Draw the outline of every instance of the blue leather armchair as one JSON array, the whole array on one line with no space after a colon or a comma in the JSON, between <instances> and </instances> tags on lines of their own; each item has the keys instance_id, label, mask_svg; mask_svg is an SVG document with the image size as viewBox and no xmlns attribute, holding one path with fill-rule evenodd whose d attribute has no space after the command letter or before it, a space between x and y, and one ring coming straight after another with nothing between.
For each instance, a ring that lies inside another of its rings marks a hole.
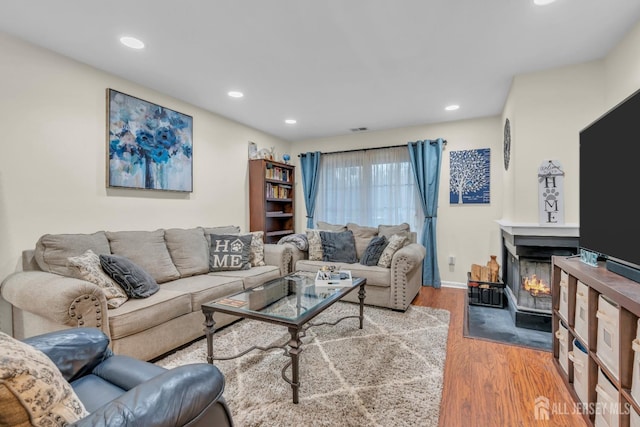
<instances>
[{"instance_id":1,"label":"blue leather armchair","mask_svg":"<svg viewBox=\"0 0 640 427\"><path fill-rule=\"evenodd\" d=\"M56 365L70 384L90 414L73 425L82 426L211 426L233 426L231 414L222 396L224 388L224 376L215 366L204 363L185 365L170 370L126 356L114 355L109 348L109 338L97 328L74 328L28 338L23 341L45 353Z\"/></svg>"}]
</instances>

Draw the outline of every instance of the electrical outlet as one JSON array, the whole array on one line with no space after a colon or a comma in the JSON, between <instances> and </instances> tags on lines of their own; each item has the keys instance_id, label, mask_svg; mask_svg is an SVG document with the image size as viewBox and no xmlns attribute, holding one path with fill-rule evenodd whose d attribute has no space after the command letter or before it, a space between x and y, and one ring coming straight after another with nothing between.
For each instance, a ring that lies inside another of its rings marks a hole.
<instances>
[{"instance_id":1,"label":"electrical outlet","mask_svg":"<svg viewBox=\"0 0 640 427\"><path fill-rule=\"evenodd\" d=\"M448 264L451 265L455 265L455 256L451 255L450 255L448 260Z\"/></svg>"}]
</instances>

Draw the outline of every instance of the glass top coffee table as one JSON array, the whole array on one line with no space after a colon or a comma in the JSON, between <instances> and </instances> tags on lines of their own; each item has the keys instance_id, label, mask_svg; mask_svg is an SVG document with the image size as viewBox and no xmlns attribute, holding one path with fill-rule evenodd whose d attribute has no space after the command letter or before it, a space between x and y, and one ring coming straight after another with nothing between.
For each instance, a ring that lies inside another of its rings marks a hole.
<instances>
[{"instance_id":1,"label":"glass top coffee table","mask_svg":"<svg viewBox=\"0 0 640 427\"><path fill-rule=\"evenodd\" d=\"M334 325L347 318L359 318L359 328L363 329L363 315L366 278L353 278L350 284L331 282L324 286L315 286L315 274L300 272L269 281L258 287L240 292L202 305L202 310L205 317L205 331L207 342L207 362L212 364L214 360L227 360L242 356L255 349L266 351L277 348L288 349L287 353L290 359L282 369L282 378L291 385L293 394L293 403L298 403L299 381L299 356L302 351L301 335L310 327L327 324ZM280 325L287 327L292 339L282 346L266 347L254 346L236 355L225 357L213 358L213 336L215 329L215 322L213 316L215 312L219 312ZM359 316L347 316L330 323L310 323L311 320L358 287L359 289ZM286 377L286 369L291 365L291 378Z\"/></svg>"}]
</instances>

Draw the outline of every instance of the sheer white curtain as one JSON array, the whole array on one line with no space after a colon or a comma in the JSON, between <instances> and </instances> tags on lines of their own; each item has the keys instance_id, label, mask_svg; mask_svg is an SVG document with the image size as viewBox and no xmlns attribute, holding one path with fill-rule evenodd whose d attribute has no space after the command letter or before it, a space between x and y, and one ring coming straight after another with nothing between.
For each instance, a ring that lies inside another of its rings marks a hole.
<instances>
[{"instance_id":1,"label":"sheer white curtain","mask_svg":"<svg viewBox=\"0 0 640 427\"><path fill-rule=\"evenodd\" d=\"M337 153L323 154L321 158L315 216L316 221L323 221L335 224L345 224L349 222L374 227L380 224L397 224L405 222L409 223L412 231L421 232L423 217L420 201L410 163L408 149L404 147L389 148Z\"/></svg>"}]
</instances>

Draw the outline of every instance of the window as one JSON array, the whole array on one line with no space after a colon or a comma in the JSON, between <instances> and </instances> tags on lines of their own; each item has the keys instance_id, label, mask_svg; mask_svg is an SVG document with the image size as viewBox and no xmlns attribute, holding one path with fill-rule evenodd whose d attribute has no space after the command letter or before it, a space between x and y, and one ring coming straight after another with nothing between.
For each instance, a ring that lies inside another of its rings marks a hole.
<instances>
[{"instance_id":1,"label":"window","mask_svg":"<svg viewBox=\"0 0 640 427\"><path fill-rule=\"evenodd\" d=\"M336 224L356 223L360 225L375 226L382 224L398 224L407 221L413 231L421 232L423 220L422 210L409 157L408 149L404 147L388 148L329 154L323 154L321 158L315 214L316 221L324 221Z\"/></svg>"}]
</instances>

